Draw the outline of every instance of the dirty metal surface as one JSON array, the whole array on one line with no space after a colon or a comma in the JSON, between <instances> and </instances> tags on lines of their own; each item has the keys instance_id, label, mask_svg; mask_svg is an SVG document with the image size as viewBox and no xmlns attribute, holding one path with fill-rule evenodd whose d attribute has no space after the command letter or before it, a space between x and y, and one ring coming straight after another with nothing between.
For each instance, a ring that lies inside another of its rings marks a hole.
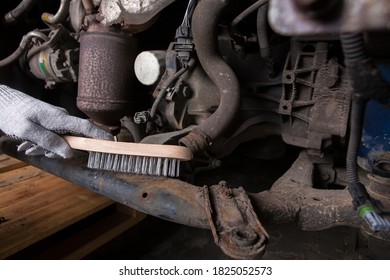
<instances>
[{"instance_id":1,"label":"dirty metal surface","mask_svg":"<svg viewBox=\"0 0 390 280\"><path fill-rule=\"evenodd\" d=\"M194 227L210 229L209 219L205 205L204 192L202 188L177 179L129 174L121 174L107 171L90 169L86 168L86 159L83 155L69 160L49 159L42 156L27 156L16 151L16 141L2 141L0 148L3 152L11 156L103 195L115 201L145 213L167 220ZM252 203L255 213L267 222L278 223L298 222L298 226L305 230L320 230L336 226L345 225L359 227L359 218L352 207L350 194L347 189L339 189L331 190L314 188L313 181L313 172L318 164L306 153L302 153L285 174L275 182L270 190L257 193L247 193Z\"/></svg>"},{"instance_id":2,"label":"dirty metal surface","mask_svg":"<svg viewBox=\"0 0 390 280\"><path fill-rule=\"evenodd\" d=\"M118 124L120 119L126 114L131 106L132 95L130 93L133 84L134 70L131 62L135 60L135 56L137 43L134 37L125 36L119 30L115 31L109 30L98 24L92 24L86 32L81 33L80 40L80 47L79 76L77 104L78 108L91 118L97 123L109 126L114 126Z\"/></svg>"},{"instance_id":3,"label":"dirty metal surface","mask_svg":"<svg viewBox=\"0 0 390 280\"><path fill-rule=\"evenodd\" d=\"M206 209L211 228L214 238L216 244L221 247L224 253L231 257L238 259L255 259L259 258L264 254L269 237L254 211L250 201L243 188L233 189L229 188L225 182L220 182L219 185L214 185L209 188L205 185L204 189L204 193Z\"/></svg>"},{"instance_id":4,"label":"dirty metal surface","mask_svg":"<svg viewBox=\"0 0 390 280\"><path fill-rule=\"evenodd\" d=\"M305 35L336 34L343 32L354 32L363 30L382 29L389 29L390 9L390 2L386 0L347 0L341 1L329 8L326 14L322 13L324 6L328 2L336 2L327 0L307 1L290 0L286 1L277 1L275 0L270 2L269 15L269 21L272 28L278 33L285 35ZM318 5L309 5L305 4L303 8L300 2L318 2Z\"/></svg>"},{"instance_id":5,"label":"dirty metal surface","mask_svg":"<svg viewBox=\"0 0 390 280\"><path fill-rule=\"evenodd\" d=\"M346 71L330 53L331 43L325 42L303 42L292 40L291 47L283 73L283 93L280 101L279 112L282 116L282 137L285 142L292 145L311 149L320 150L325 148L330 144L333 136L345 137L347 129L351 98L351 87L347 79L345 79Z\"/></svg>"},{"instance_id":6,"label":"dirty metal surface","mask_svg":"<svg viewBox=\"0 0 390 280\"><path fill-rule=\"evenodd\" d=\"M347 189L318 189L314 187L313 182L314 173L318 165L322 164L321 159L315 160L305 152L302 152L298 158L287 172L275 182L269 191L265 191L255 194L249 194L255 208L264 220L270 223L283 223L296 222L299 228L306 230L321 230L333 227L346 225L355 227L359 227L360 223L360 219L352 206L352 199Z\"/></svg>"}]
</instances>

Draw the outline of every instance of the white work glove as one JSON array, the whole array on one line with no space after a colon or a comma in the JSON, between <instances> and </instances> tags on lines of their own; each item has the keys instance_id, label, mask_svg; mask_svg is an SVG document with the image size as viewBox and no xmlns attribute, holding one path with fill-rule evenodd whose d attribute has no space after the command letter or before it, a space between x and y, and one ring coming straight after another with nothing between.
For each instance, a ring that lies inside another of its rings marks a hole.
<instances>
[{"instance_id":1,"label":"white work glove","mask_svg":"<svg viewBox=\"0 0 390 280\"><path fill-rule=\"evenodd\" d=\"M29 155L33 155L44 154L48 157L52 157L71 158L73 154L72 150L65 140L57 134L66 134L68 133L83 136L108 140L112 140L112 135L98 128L89 121L69 115L65 109L48 104L9 87L4 85L0 85L0 131L13 138L24 141L18 148L19 151L24 151Z\"/></svg>"}]
</instances>

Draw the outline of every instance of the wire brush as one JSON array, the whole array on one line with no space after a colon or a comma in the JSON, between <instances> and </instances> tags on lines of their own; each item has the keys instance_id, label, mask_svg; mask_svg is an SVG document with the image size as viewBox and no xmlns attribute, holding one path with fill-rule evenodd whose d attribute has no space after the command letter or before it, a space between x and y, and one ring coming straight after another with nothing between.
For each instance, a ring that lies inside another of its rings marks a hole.
<instances>
[{"instance_id":1,"label":"wire brush","mask_svg":"<svg viewBox=\"0 0 390 280\"><path fill-rule=\"evenodd\" d=\"M118 142L72 136L64 136L64 138L73 149L83 150L89 152L88 165L89 168L96 169L139 174L172 177L178 177L180 170L180 161L188 161L192 159L192 154L191 150L185 147L172 145L145 144L141 143Z\"/></svg>"}]
</instances>

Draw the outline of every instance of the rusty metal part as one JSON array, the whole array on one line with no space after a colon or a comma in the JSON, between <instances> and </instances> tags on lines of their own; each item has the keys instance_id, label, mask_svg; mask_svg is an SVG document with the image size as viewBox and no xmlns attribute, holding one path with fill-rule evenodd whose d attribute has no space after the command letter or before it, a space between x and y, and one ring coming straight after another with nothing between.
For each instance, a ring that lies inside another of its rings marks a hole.
<instances>
[{"instance_id":1,"label":"rusty metal part","mask_svg":"<svg viewBox=\"0 0 390 280\"><path fill-rule=\"evenodd\" d=\"M134 78L134 73L133 64L135 59L136 49L136 38L126 36L119 32L121 31L105 28L98 23L90 25L87 32L81 33L80 40L80 52L79 77L77 107L96 122L108 126L118 126L120 119L130 112L132 99L131 90Z\"/></svg>"},{"instance_id":2,"label":"rusty metal part","mask_svg":"<svg viewBox=\"0 0 390 280\"><path fill-rule=\"evenodd\" d=\"M89 189L125 205L132 207L140 211L160 218L190 226L204 228L210 228L204 202L204 189L176 179L115 173L101 170L93 170L85 167L87 158L81 156L68 160L50 159L40 156L27 156L17 151L17 143L13 140L2 140L0 144L0 150L9 155L65 179ZM349 193L346 189L340 190L332 190L314 189L312 179L316 164L307 153L302 153L287 172L278 180L274 184L270 190L257 193L247 193L258 216L263 220L273 223L285 223L297 221L299 226L305 230L320 230L336 226L346 225L358 227L360 220L351 206L351 198ZM376 197L373 192L372 197Z\"/></svg>"},{"instance_id":3,"label":"rusty metal part","mask_svg":"<svg viewBox=\"0 0 390 280\"><path fill-rule=\"evenodd\" d=\"M99 17L104 25L110 26L115 24L130 25L142 25L148 22L154 18L158 13L170 4L176 0L153 0L131 1L123 1L101 0L99 10Z\"/></svg>"},{"instance_id":4,"label":"rusty metal part","mask_svg":"<svg viewBox=\"0 0 390 280\"><path fill-rule=\"evenodd\" d=\"M243 188L232 189L227 186L227 183L223 181L216 185L210 187L204 186L204 195L207 214L210 225L214 238L215 243L220 246L224 253L231 257L238 259L256 259L261 257L265 251L269 236L263 227L254 211L250 201Z\"/></svg>"},{"instance_id":5,"label":"rusty metal part","mask_svg":"<svg viewBox=\"0 0 390 280\"><path fill-rule=\"evenodd\" d=\"M218 187L209 189L211 194L210 203L206 212L204 189L176 179L115 173L107 171L89 169L85 167L86 159L81 153L71 160L49 159L43 156L27 156L17 151L17 142L2 137L0 143L0 150L9 155L100 194L145 213L167 220L195 227L210 229L210 208L219 217L211 216L217 232L228 225L234 227L245 226L245 221L240 220L242 216L229 199L213 199L217 196L236 191ZM270 190L257 193L247 193L257 216L269 223L284 223L295 222L304 230L323 230L331 227L347 225L360 228L360 219L352 208L352 200L349 193L346 189L327 190L313 188L313 173L320 164L329 164L328 160L323 162L321 158L310 156L303 151L291 167L281 178L276 181ZM256 238L252 231L245 230L238 235L232 231L224 239L229 246L221 244L224 249L229 248L238 258L237 252L232 244L239 244L244 247ZM243 192L238 190L240 194L234 198L240 206L246 205L249 213L253 213L246 197L242 199ZM376 199L379 195L370 191L371 196ZM256 224L252 220L248 224L252 226ZM388 196L385 204L389 204ZM343 177L345 174L336 175ZM379 196L383 203L383 197Z\"/></svg>"},{"instance_id":6,"label":"rusty metal part","mask_svg":"<svg viewBox=\"0 0 390 280\"><path fill-rule=\"evenodd\" d=\"M193 132L179 141L184 144L194 143L189 147L196 153L206 148L209 144L205 140L209 138L211 142L218 138L231 124L239 108L240 98L240 89L238 80L235 74L228 64L223 59L218 47L218 38L217 29L220 16L223 10L230 1L216 0L204 0L199 2L194 12L192 24L193 38L197 53L200 63L207 74L213 82L218 88L220 95L220 103L217 110L206 120L198 126L197 133ZM203 134L207 137L198 137Z\"/></svg>"},{"instance_id":7,"label":"rusty metal part","mask_svg":"<svg viewBox=\"0 0 390 280\"><path fill-rule=\"evenodd\" d=\"M352 199L347 189L334 189L327 190L314 188L313 181L313 176L316 169L322 164L330 164L321 157L312 157L306 152L302 152L298 158L287 172L275 182L270 190L261 192L257 194L250 194L251 201L253 201L254 207L263 219L271 223L281 223L296 222L301 229L306 230L322 230L331 227L345 225L359 227L360 223L360 219L356 213L352 206Z\"/></svg>"},{"instance_id":8,"label":"rusty metal part","mask_svg":"<svg viewBox=\"0 0 390 280\"><path fill-rule=\"evenodd\" d=\"M320 151L328 147L332 142L333 135L340 137L345 137L347 129L352 91L349 81L345 78L346 74L346 70L339 64L336 58L330 55L329 47L329 43L325 42L308 42L292 41L290 50L283 73L283 92L279 106L279 112L282 116L283 123L282 135L285 142L289 144Z\"/></svg>"},{"instance_id":9,"label":"rusty metal part","mask_svg":"<svg viewBox=\"0 0 390 280\"><path fill-rule=\"evenodd\" d=\"M313 0L291 0L287 1L270 1L269 18L271 27L278 33L285 35L307 35L338 34L344 32L355 32L364 30L383 29L387 29L390 16L390 2L386 0L367 1L345 0L341 1Z\"/></svg>"},{"instance_id":10,"label":"rusty metal part","mask_svg":"<svg viewBox=\"0 0 390 280\"><path fill-rule=\"evenodd\" d=\"M87 162L87 158L85 153L75 152L75 157L69 160L51 159L39 156L27 156L23 153L17 152L17 146L18 142L0 137L5 141L0 141L0 150L7 154L62 178L70 181L109 198L120 203L136 209L140 211L166 220L175 222L190 226L202 228L210 228L204 207L203 189L176 179L166 178L160 177L118 173L101 170L88 169L86 166Z\"/></svg>"}]
</instances>

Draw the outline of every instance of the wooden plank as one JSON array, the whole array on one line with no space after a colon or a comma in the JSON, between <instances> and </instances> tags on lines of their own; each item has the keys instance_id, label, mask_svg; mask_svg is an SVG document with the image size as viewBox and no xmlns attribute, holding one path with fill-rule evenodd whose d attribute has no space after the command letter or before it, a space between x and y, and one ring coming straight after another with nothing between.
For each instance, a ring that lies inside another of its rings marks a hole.
<instances>
[{"instance_id":1,"label":"wooden plank","mask_svg":"<svg viewBox=\"0 0 390 280\"><path fill-rule=\"evenodd\" d=\"M68 183L59 181L59 184L54 185L49 188L39 186L39 190L35 189L30 196L14 201L12 194L16 193L11 191L4 194L5 199L7 195L11 195L9 200L3 202L3 195L0 195L0 216L4 217L7 221L11 221L19 219L23 219L25 215L28 215L35 211L40 211L43 207L47 207L51 204L56 203L59 198L63 198L71 195L75 195L79 192L83 190L78 187L70 183ZM23 189L21 186L19 189Z\"/></svg>"},{"instance_id":2,"label":"wooden plank","mask_svg":"<svg viewBox=\"0 0 390 280\"><path fill-rule=\"evenodd\" d=\"M0 224L0 258L4 258L23 249L32 244L96 212L113 203L112 201L104 197L91 192L87 190L83 190L74 195L63 198L54 203L42 208L38 211L35 211L28 215L24 215L22 219L7 222Z\"/></svg>"},{"instance_id":3,"label":"wooden plank","mask_svg":"<svg viewBox=\"0 0 390 280\"><path fill-rule=\"evenodd\" d=\"M66 182L59 178L46 174L21 182L19 182L13 185L14 188L7 188L7 191L0 192L0 213L4 211L2 209L14 204L18 205L22 205L32 200L37 196L41 194L46 195L48 191L55 190L61 192L62 190L67 191L65 186L70 184ZM54 194L55 198L61 197L61 194Z\"/></svg>"},{"instance_id":4,"label":"wooden plank","mask_svg":"<svg viewBox=\"0 0 390 280\"><path fill-rule=\"evenodd\" d=\"M0 173L1 173L19 168L20 168L27 165L27 164L18 160L3 154L1 154L0 157Z\"/></svg>"},{"instance_id":5,"label":"wooden plank","mask_svg":"<svg viewBox=\"0 0 390 280\"><path fill-rule=\"evenodd\" d=\"M26 166L24 167L5 172L1 173L0 171L0 193L3 191L2 188L11 185L21 182L40 175L43 175L45 172L41 170L31 166Z\"/></svg>"},{"instance_id":6,"label":"wooden plank","mask_svg":"<svg viewBox=\"0 0 390 280\"><path fill-rule=\"evenodd\" d=\"M143 219L144 219L146 215L140 212L131 209L130 215L119 212L115 212L99 220L89 227L85 228L47 250L34 257L34 259L81 259L111 240L132 227Z\"/></svg>"},{"instance_id":7,"label":"wooden plank","mask_svg":"<svg viewBox=\"0 0 390 280\"><path fill-rule=\"evenodd\" d=\"M0 154L0 217L5 218L5 222L0 222L0 259L5 258L61 230L74 223L82 220L92 214L115 203L109 199L43 171L18 161L5 155ZM117 204L116 211L57 244L51 249L45 251L41 256L62 252L62 255L54 258L73 259L80 259L142 220L146 215L124 206Z\"/></svg>"},{"instance_id":8,"label":"wooden plank","mask_svg":"<svg viewBox=\"0 0 390 280\"><path fill-rule=\"evenodd\" d=\"M25 164L17 160L4 155L0 155L0 217L5 217L5 222L0 223L0 258L4 258L80 220L114 203L114 202L104 197L89 191L55 176L30 166L25 166Z\"/></svg>"}]
</instances>

